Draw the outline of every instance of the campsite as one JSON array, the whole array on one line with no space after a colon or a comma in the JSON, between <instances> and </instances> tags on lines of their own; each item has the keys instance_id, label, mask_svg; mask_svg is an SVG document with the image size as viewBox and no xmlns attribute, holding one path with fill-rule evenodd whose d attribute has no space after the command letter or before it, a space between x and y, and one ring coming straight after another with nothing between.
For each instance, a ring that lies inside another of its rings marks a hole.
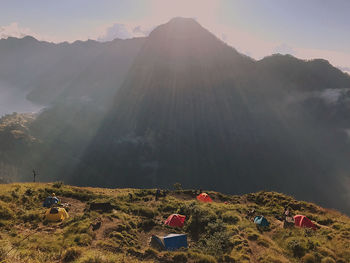
<instances>
[{"instance_id":1,"label":"campsite","mask_svg":"<svg viewBox=\"0 0 350 263\"><path fill-rule=\"evenodd\" d=\"M240 196L226 195L216 192L206 192L213 202L202 202L197 200L198 190L169 190L167 195L155 201L156 189L111 189L76 187L57 183L21 183L0 185L0 256L1 262L134 262L266 262L350 262L350 219L338 212L322 208L314 204L296 200L289 196L273 192L259 192ZM69 217L52 223L44 217L47 207L43 207L43 201L54 192L62 205L65 203ZM286 204L290 207L295 215L304 215L317 226L317 230L303 227L283 227L283 222L275 217L281 215ZM256 215L261 215L270 223L261 228L245 215L253 208ZM169 250L152 245L152 236L160 237Z\"/></svg>"}]
</instances>

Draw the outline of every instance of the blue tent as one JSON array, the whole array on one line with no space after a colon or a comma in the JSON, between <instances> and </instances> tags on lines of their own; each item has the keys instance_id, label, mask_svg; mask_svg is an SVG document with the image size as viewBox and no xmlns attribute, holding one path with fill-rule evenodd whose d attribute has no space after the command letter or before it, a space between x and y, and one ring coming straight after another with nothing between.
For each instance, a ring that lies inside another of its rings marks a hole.
<instances>
[{"instance_id":1,"label":"blue tent","mask_svg":"<svg viewBox=\"0 0 350 263\"><path fill-rule=\"evenodd\" d=\"M258 225L259 226L265 227L264 226L268 227L270 223L268 221L264 216L256 216L254 219L254 223Z\"/></svg>"},{"instance_id":2,"label":"blue tent","mask_svg":"<svg viewBox=\"0 0 350 263\"><path fill-rule=\"evenodd\" d=\"M152 240L156 241L161 248L163 249L172 251L175 250L182 248L187 248L188 246L187 239L187 235L185 234L170 234L168 235L163 237L159 237L154 235L152 236Z\"/></svg>"},{"instance_id":3,"label":"blue tent","mask_svg":"<svg viewBox=\"0 0 350 263\"><path fill-rule=\"evenodd\" d=\"M43 204L43 208L44 207L50 208L52 205L57 204L60 202L58 198L56 197L49 196L44 200Z\"/></svg>"},{"instance_id":4,"label":"blue tent","mask_svg":"<svg viewBox=\"0 0 350 263\"><path fill-rule=\"evenodd\" d=\"M183 247L186 248L188 247L187 240L187 235L185 234L171 234L164 237L164 245L167 251L168 250L176 250Z\"/></svg>"}]
</instances>

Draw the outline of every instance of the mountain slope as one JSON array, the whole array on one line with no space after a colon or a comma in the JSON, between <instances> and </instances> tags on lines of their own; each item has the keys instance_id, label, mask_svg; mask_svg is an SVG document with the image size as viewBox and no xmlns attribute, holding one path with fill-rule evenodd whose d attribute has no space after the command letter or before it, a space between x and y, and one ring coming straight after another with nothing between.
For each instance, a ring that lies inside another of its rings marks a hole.
<instances>
[{"instance_id":1,"label":"mountain slope","mask_svg":"<svg viewBox=\"0 0 350 263\"><path fill-rule=\"evenodd\" d=\"M292 197L273 192L260 192L238 196L226 195L215 192L208 192L215 202L202 203L195 200L196 191L192 190L168 191L167 196L155 201L155 189L113 189L73 187L56 182L48 184L33 183L19 184L0 184L0 237L0 259L10 263L15 262L77 262L81 263L96 262L203 262L207 263L224 262L291 262L350 262L349 232L350 226L350 218L339 213L322 208L314 204L296 200ZM186 233L188 237L189 249L176 252L164 252L151 247L149 241L152 234L165 235L170 233ZM70 218L62 222L54 223L42 220L46 209L42 207L42 200L53 191L68 206ZM320 227L316 231L295 227L283 228L283 223L275 218L281 216L285 206L289 206L294 214L304 214ZM184 229L175 229L164 225L164 221L171 213L179 213L186 216ZM265 216L271 224L269 228L261 230L246 216L247 212L254 208L257 214ZM95 211L92 204L102 202L109 204L111 210Z\"/></svg>"},{"instance_id":2,"label":"mountain slope","mask_svg":"<svg viewBox=\"0 0 350 263\"><path fill-rule=\"evenodd\" d=\"M111 110L82 159L83 163L72 174L75 184L87 184L131 186L167 186L178 181L189 187L199 186L229 192L241 193L265 189L276 190L295 194L300 197L334 207L346 206L345 191L340 175L348 169L347 155L349 148L344 147L343 132L317 119L314 114L309 113L309 108L299 101L288 102L292 92L304 95L299 90L306 92L304 87L274 70L263 62L256 62L223 43L192 19L177 18L153 30L136 59L123 85L117 93ZM339 77L344 87L350 82L349 78L335 70L337 77L330 76L329 81L337 82ZM294 78L299 79L298 74L310 75L311 83L318 81L316 77L301 69ZM306 62L294 59L299 64L318 71ZM286 67L293 67L288 61L280 63Z\"/></svg>"},{"instance_id":3,"label":"mountain slope","mask_svg":"<svg viewBox=\"0 0 350 263\"><path fill-rule=\"evenodd\" d=\"M62 180L79 185L141 187L166 187L180 181L185 187L200 187L219 190L228 193L244 193L264 189L284 192L327 206L349 211L349 148L350 77L323 60L303 61L290 56L276 55L257 61L241 54L218 39L192 19L176 18L156 28L147 38L99 43L94 41L54 44L37 41L33 38L1 40L0 45L18 51L21 56L16 56L7 49L5 54L7 60L13 60L5 70L16 81L15 69L22 56L26 57L18 82L30 83L30 98L44 103L53 103L30 124L30 133L42 143L30 153L18 159L25 164L21 178L26 181L34 167L44 174L47 181ZM25 67L37 60L27 72Z\"/></svg>"},{"instance_id":4,"label":"mountain slope","mask_svg":"<svg viewBox=\"0 0 350 263\"><path fill-rule=\"evenodd\" d=\"M67 43L63 43L57 44L39 41L31 37L26 37L22 39L12 38L0 39L0 80L13 86L23 90L31 101L45 105L70 100L90 100L96 103L106 104L107 98L113 97L116 89L121 83L133 60L144 42L143 38L124 40L117 39L111 42L101 43L92 40L84 41L77 41L71 44Z\"/></svg>"}]
</instances>

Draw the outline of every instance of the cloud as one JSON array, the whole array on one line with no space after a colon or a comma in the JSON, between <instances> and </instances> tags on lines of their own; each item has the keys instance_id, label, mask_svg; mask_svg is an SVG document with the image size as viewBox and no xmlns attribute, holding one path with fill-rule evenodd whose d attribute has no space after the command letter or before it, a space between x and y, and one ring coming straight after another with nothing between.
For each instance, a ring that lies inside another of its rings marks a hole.
<instances>
[{"instance_id":1,"label":"cloud","mask_svg":"<svg viewBox=\"0 0 350 263\"><path fill-rule=\"evenodd\" d=\"M28 28L20 27L18 23L17 22L13 22L8 25L2 26L0 26L0 39L3 38L13 37L22 38L29 35L33 36L36 35L33 31Z\"/></svg>"},{"instance_id":2,"label":"cloud","mask_svg":"<svg viewBox=\"0 0 350 263\"><path fill-rule=\"evenodd\" d=\"M102 42L109 41L113 40L117 38L122 39L129 39L135 37L141 37L148 36L151 31L154 27L144 27L140 25L135 26L133 25L126 24L120 23L114 23L113 25L109 26L103 30L101 31L103 31L97 38L97 40Z\"/></svg>"},{"instance_id":3,"label":"cloud","mask_svg":"<svg viewBox=\"0 0 350 263\"><path fill-rule=\"evenodd\" d=\"M285 54L296 55L297 52L290 46L285 43L283 43L279 45L274 49L274 53L277 53L285 55Z\"/></svg>"},{"instance_id":4,"label":"cloud","mask_svg":"<svg viewBox=\"0 0 350 263\"><path fill-rule=\"evenodd\" d=\"M56 42L61 42L61 40L55 36L52 36L40 34L33 30L29 28L20 26L18 22L13 22L9 24L2 26L0 24L0 39L5 38L11 37L22 38L26 36L31 36L39 40L43 41Z\"/></svg>"},{"instance_id":5,"label":"cloud","mask_svg":"<svg viewBox=\"0 0 350 263\"><path fill-rule=\"evenodd\" d=\"M350 67L346 67L338 66L339 69L349 74L350 74Z\"/></svg>"}]
</instances>

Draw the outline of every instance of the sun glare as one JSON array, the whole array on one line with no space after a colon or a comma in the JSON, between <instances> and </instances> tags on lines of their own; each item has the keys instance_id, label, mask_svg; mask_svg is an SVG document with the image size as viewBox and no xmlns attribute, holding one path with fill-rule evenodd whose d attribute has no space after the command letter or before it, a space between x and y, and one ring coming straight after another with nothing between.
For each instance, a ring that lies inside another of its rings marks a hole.
<instances>
[{"instance_id":1,"label":"sun glare","mask_svg":"<svg viewBox=\"0 0 350 263\"><path fill-rule=\"evenodd\" d=\"M205 21L212 20L216 15L219 4L219 1L201 0L192 0L194 1L180 0L175 1L167 0L152 0L152 6L153 14L156 15L157 19L161 19L165 21L177 16L185 17L189 17L197 19L203 22Z\"/></svg>"}]
</instances>

